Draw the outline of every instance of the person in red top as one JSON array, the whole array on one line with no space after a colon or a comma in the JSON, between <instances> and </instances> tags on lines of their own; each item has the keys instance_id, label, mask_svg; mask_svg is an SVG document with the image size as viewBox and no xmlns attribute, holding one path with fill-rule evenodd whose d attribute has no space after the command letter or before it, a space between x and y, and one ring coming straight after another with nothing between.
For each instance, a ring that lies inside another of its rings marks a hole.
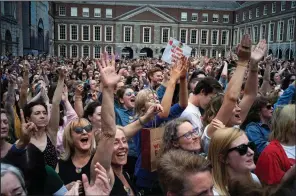
<instances>
[{"instance_id":1,"label":"person in red top","mask_svg":"<svg viewBox=\"0 0 296 196\"><path fill-rule=\"evenodd\" d=\"M255 172L257 176L258 176L262 183L270 185L277 184L286 179L291 173L295 173L296 169L295 165L296 161L295 159L296 143L295 138L296 134L295 130L295 104L285 105L283 108L278 108L274 113L272 121L272 131L270 137L270 143L263 151L259 157L256 167Z\"/></svg>"}]
</instances>

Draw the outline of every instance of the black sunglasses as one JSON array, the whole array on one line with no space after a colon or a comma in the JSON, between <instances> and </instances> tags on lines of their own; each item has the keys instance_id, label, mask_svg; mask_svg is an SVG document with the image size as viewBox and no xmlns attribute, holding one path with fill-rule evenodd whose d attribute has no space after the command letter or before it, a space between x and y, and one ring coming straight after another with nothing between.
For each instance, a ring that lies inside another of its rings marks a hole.
<instances>
[{"instance_id":1,"label":"black sunglasses","mask_svg":"<svg viewBox=\"0 0 296 196\"><path fill-rule=\"evenodd\" d=\"M236 147L229 149L227 153L231 153L230 152L235 150L242 156L246 154L248 152L248 148L249 148L255 152L256 150L256 144L254 142L250 142L246 145L247 144L242 144Z\"/></svg>"},{"instance_id":2,"label":"black sunglasses","mask_svg":"<svg viewBox=\"0 0 296 196\"><path fill-rule=\"evenodd\" d=\"M272 105L271 104L267 104L266 107L269 111L272 107Z\"/></svg>"},{"instance_id":3,"label":"black sunglasses","mask_svg":"<svg viewBox=\"0 0 296 196\"><path fill-rule=\"evenodd\" d=\"M92 125L88 125L84 127L75 127L73 130L78 134L79 134L83 133L83 129L84 130L89 133L90 132L92 131Z\"/></svg>"}]
</instances>

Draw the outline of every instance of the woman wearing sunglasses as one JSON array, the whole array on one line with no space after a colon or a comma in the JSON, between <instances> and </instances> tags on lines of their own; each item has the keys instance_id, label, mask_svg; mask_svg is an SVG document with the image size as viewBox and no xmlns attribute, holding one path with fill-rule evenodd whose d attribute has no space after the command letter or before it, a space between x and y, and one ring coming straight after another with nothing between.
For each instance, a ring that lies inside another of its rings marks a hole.
<instances>
[{"instance_id":1,"label":"woman wearing sunglasses","mask_svg":"<svg viewBox=\"0 0 296 196\"><path fill-rule=\"evenodd\" d=\"M227 188L230 182L235 180L246 179L252 182L261 184L256 175L250 172L256 168L253 160L254 156L254 151L256 150L256 146L253 142L249 142L248 138L243 131L237 128L224 128L216 131L211 140L209 148L208 159L210 160L213 167L214 187L214 195L229 195Z\"/></svg>"},{"instance_id":2,"label":"woman wearing sunglasses","mask_svg":"<svg viewBox=\"0 0 296 196\"><path fill-rule=\"evenodd\" d=\"M68 190L74 182L78 180L82 180L82 175L84 172L89 178L90 174L90 166L95 148L94 132L92 130L92 126L89 121L83 118L82 118L71 121L65 128L64 131L63 139L64 153L63 153L56 169L64 183L67 185Z\"/></svg>"}]
</instances>

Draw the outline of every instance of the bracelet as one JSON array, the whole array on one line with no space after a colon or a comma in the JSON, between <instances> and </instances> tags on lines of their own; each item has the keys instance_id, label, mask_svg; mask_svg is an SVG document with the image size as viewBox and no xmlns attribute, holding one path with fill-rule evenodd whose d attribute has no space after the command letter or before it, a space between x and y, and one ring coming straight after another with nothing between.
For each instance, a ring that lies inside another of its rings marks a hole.
<instances>
[{"instance_id":1,"label":"bracelet","mask_svg":"<svg viewBox=\"0 0 296 196\"><path fill-rule=\"evenodd\" d=\"M141 118L140 116L139 119L138 119L140 124L143 126L144 126L144 124L141 120L140 118Z\"/></svg>"}]
</instances>

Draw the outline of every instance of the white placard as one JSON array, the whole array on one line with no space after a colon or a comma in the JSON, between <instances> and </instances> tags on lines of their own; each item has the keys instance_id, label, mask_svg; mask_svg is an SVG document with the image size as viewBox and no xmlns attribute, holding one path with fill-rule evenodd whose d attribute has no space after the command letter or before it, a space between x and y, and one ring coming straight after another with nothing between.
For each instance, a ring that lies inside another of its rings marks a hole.
<instances>
[{"instance_id":1,"label":"white placard","mask_svg":"<svg viewBox=\"0 0 296 196\"><path fill-rule=\"evenodd\" d=\"M164 51L162 56L162 60L170 64L172 64L173 59L175 59L179 57L182 53L185 57L190 57L192 48L185 44L173 38L170 38L166 47Z\"/></svg>"}]
</instances>

